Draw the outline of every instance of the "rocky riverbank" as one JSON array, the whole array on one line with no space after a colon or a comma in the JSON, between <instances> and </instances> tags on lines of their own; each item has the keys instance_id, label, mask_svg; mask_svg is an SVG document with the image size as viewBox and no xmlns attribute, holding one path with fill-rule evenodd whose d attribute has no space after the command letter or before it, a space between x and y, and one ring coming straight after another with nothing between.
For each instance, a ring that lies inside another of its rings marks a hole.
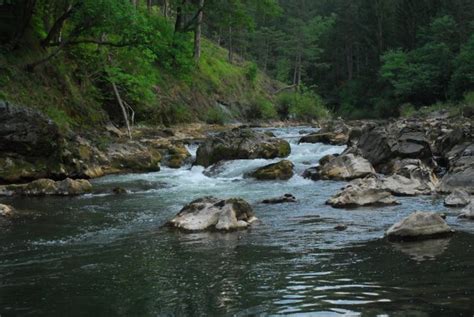
<instances>
[{"instance_id":1,"label":"rocky riverbank","mask_svg":"<svg viewBox=\"0 0 474 317\"><path fill-rule=\"evenodd\" d=\"M111 124L93 133L75 133L62 130L47 117L30 109L1 103L0 108L0 184L26 183L39 179L63 180L67 178L78 179L89 179L115 173L159 171L161 166L179 168L187 164L215 166L205 173L211 174L225 160L287 157L291 150L288 142L274 137L271 133L259 133L251 129L233 126L226 127L195 124L170 128L156 128L142 127L134 128L132 140ZM474 193L474 147L472 118L451 118L442 113L428 118L406 119L387 121L368 121L346 122L339 120L321 123L319 132L302 135L301 143L347 144L346 150L339 156L330 155L321 159L320 163L304 172L302 176L316 180L354 180L328 203L339 207L375 204L397 203L393 196L428 195L434 193L451 193L458 190L464 191L468 196ZM284 161L248 175L264 179L289 179L293 174L291 162ZM194 163L185 145L192 143L201 143ZM278 167L286 162L284 171Z\"/></svg>"}]
</instances>

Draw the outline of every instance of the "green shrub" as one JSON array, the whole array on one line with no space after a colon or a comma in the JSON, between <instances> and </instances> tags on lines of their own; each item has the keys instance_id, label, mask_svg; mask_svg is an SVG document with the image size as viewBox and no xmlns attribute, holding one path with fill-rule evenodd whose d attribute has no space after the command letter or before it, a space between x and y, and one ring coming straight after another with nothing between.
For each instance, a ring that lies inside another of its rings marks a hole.
<instances>
[{"instance_id":1,"label":"green shrub","mask_svg":"<svg viewBox=\"0 0 474 317\"><path fill-rule=\"evenodd\" d=\"M464 104L467 105L472 105L470 106L474 105L474 91L470 91L470 92L465 93L464 98Z\"/></svg>"},{"instance_id":2,"label":"green shrub","mask_svg":"<svg viewBox=\"0 0 474 317\"><path fill-rule=\"evenodd\" d=\"M409 103L405 103L400 106L400 116L407 118L412 117L416 114L417 110L416 110L415 106Z\"/></svg>"},{"instance_id":3,"label":"green shrub","mask_svg":"<svg viewBox=\"0 0 474 317\"><path fill-rule=\"evenodd\" d=\"M65 112L64 111L53 106L49 106L51 107L46 108L44 112L45 112L47 116L53 120L63 131L68 130L74 123L70 116Z\"/></svg>"},{"instance_id":4,"label":"green shrub","mask_svg":"<svg viewBox=\"0 0 474 317\"><path fill-rule=\"evenodd\" d=\"M302 92L292 92L284 93L280 95L277 102L278 106L278 114L283 118L283 116L301 120L309 121L315 119L320 119L329 117L329 112L325 106L321 97L313 92L303 90Z\"/></svg>"},{"instance_id":5,"label":"green shrub","mask_svg":"<svg viewBox=\"0 0 474 317\"><path fill-rule=\"evenodd\" d=\"M278 116L277 111L271 101L262 96L257 96L246 111L246 117L250 120L267 120L276 119Z\"/></svg>"},{"instance_id":6,"label":"green shrub","mask_svg":"<svg viewBox=\"0 0 474 317\"><path fill-rule=\"evenodd\" d=\"M367 108L363 107L357 107L350 103L343 103L340 108L338 112L343 118L353 120L372 118L374 118L374 112Z\"/></svg>"},{"instance_id":7,"label":"green shrub","mask_svg":"<svg viewBox=\"0 0 474 317\"><path fill-rule=\"evenodd\" d=\"M256 64L254 63L250 63L246 68L246 69L245 73L246 77L250 82L255 83L258 73L258 68Z\"/></svg>"},{"instance_id":8,"label":"green shrub","mask_svg":"<svg viewBox=\"0 0 474 317\"><path fill-rule=\"evenodd\" d=\"M206 114L205 119L206 123L211 124L215 124L224 125L227 121L227 116L224 112L224 111L216 107L209 109Z\"/></svg>"},{"instance_id":9,"label":"green shrub","mask_svg":"<svg viewBox=\"0 0 474 317\"><path fill-rule=\"evenodd\" d=\"M473 91L466 93L464 96L464 100L463 104L461 108L461 111L464 117L473 118L474 116L474 91Z\"/></svg>"}]
</instances>

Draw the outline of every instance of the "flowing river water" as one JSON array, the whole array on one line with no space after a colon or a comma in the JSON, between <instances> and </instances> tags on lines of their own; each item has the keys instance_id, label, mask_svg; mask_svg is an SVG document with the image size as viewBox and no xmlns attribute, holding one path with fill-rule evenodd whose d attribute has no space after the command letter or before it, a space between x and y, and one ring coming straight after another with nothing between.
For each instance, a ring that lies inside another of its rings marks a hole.
<instances>
[{"instance_id":1,"label":"flowing river water","mask_svg":"<svg viewBox=\"0 0 474 317\"><path fill-rule=\"evenodd\" d=\"M80 197L2 198L0 202L13 205L21 214L12 220L0 219L0 316L161 316L214 316L227 315L244 316L290 314L312 316L474 316L474 223L456 219L459 210L443 208L442 197L431 196L400 199L402 206L337 210L323 204L345 183L328 181L309 181L297 175L287 182L261 182L244 178L242 174L277 160L239 160L225 163L212 171L212 177L205 176L201 167L186 167L176 170L164 168L159 173L117 175L94 180L95 193ZM224 198L241 197L250 202L261 222L249 230L229 233L180 233L161 226L194 198L208 195ZM391 243L383 239L384 231L391 225L416 210L448 212L447 222L458 232L451 238L412 243ZM291 142L292 152L289 158L294 163L298 175L308 167L316 164L323 155L344 151L343 147L315 144L297 144L301 127L269 130ZM290 192L298 199L297 203L274 205L259 204L262 199L275 197ZM125 195L109 194L118 185L131 191ZM334 229L337 224L347 224L348 230L340 232Z\"/></svg>"}]
</instances>

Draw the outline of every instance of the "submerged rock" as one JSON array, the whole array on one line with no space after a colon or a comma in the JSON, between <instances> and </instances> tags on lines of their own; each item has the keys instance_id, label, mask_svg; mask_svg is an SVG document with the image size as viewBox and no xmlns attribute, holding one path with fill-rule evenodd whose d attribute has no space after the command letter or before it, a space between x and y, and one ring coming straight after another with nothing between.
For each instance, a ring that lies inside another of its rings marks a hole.
<instances>
[{"instance_id":1,"label":"submerged rock","mask_svg":"<svg viewBox=\"0 0 474 317\"><path fill-rule=\"evenodd\" d=\"M255 178L259 180L287 180L293 177L293 172L294 164L290 161L284 160L277 163L271 164L260 168L248 174L248 176Z\"/></svg>"},{"instance_id":2,"label":"submerged rock","mask_svg":"<svg viewBox=\"0 0 474 317\"><path fill-rule=\"evenodd\" d=\"M0 195L12 195L35 196L55 195L62 196L82 195L92 191L92 186L89 181L81 179L75 180L67 178L67 179L60 181L56 181L49 179L39 179L27 184L15 185L10 185L0 186Z\"/></svg>"},{"instance_id":3,"label":"submerged rock","mask_svg":"<svg viewBox=\"0 0 474 317\"><path fill-rule=\"evenodd\" d=\"M223 200L213 197L205 197L196 200L185 206L172 220L167 223L168 226L186 231L201 231L210 230L227 231L240 229L244 229L248 227L257 220L250 205L245 200L238 198Z\"/></svg>"},{"instance_id":4,"label":"submerged rock","mask_svg":"<svg viewBox=\"0 0 474 317\"><path fill-rule=\"evenodd\" d=\"M296 202L296 197L291 194L286 194L281 197L272 198L270 199L266 199L261 202L264 204L275 204L288 203L292 203Z\"/></svg>"},{"instance_id":5,"label":"submerged rock","mask_svg":"<svg viewBox=\"0 0 474 317\"><path fill-rule=\"evenodd\" d=\"M12 216L14 211L13 207L12 207L8 205L0 204L0 217L8 217Z\"/></svg>"},{"instance_id":6,"label":"submerged rock","mask_svg":"<svg viewBox=\"0 0 474 317\"><path fill-rule=\"evenodd\" d=\"M474 201L471 201L469 205L461 211L461 213L459 217L460 218L472 220L474 220Z\"/></svg>"},{"instance_id":7,"label":"submerged rock","mask_svg":"<svg viewBox=\"0 0 474 317\"><path fill-rule=\"evenodd\" d=\"M351 208L365 206L379 206L396 205L400 204L391 193L391 192L380 186L380 184L376 178L370 177L366 177L368 178L355 180L350 183L341 191L327 201L326 204L330 205L336 208Z\"/></svg>"},{"instance_id":8,"label":"submerged rock","mask_svg":"<svg viewBox=\"0 0 474 317\"><path fill-rule=\"evenodd\" d=\"M335 226L334 229L338 231L344 231L348 229L348 226L344 224L339 224Z\"/></svg>"},{"instance_id":9,"label":"submerged rock","mask_svg":"<svg viewBox=\"0 0 474 317\"><path fill-rule=\"evenodd\" d=\"M468 205L471 201L471 199L470 194L463 190L459 189L455 189L450 195L446 197L444 201L444 205L448 207L464 207Z\"/></svg>"},{"instance_id":10,"label":"submerged rock","mask_svg":"<svg viewBox=\"0 0 474 317\"><path fill-rule=\"evenodd\" d=\"M195 164L207 167L223 160L250 159L262 158L265 159L271 159L279 157L285 157L289 155L291 151L290 145L287 141L272 137L264 133L260 133L247 129L233 129L232 131L224 132L208 139L198 148L196 158Z\"/></svg>"},{"instance_id":11,"label":"submerged rock","mask_svg":"<svg viewBox=\"0 0 474 317\"><path fill-rule=\"evenodd\" d=\"M454 231L450 228L446 222L439 214L430 212L415 212L394 225L387 230L386 235L390 240L411 240L435 238L452 234Z\"/></svg>"},{"instance_id":12,"label":"submerged rock","mask_svg":"<svg viewBox=\"0 0 474 317\"><path fill-rule=\"evenodd\" d=\"M112 192L117 195L127 194L127 190L125 188L121 187L117 187L113 188Z\"/></svg>"}]
</instances>

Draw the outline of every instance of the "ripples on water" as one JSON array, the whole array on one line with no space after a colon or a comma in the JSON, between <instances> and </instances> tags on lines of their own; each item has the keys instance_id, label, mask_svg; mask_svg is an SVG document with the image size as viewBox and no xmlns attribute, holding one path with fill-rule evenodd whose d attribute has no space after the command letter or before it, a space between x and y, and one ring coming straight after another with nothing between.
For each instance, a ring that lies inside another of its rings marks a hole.
<instances>
[{"instance_id":1,"label":"ripples on water","mask_svg":"<svg viewBox=\"0 0 474 317\"><path fill-rule=\"evenodd\" d=\"M452 238L413 243L391 244L382 239L383 233L391 224L415 210L445 211L440 197L401 198L402 206L345 210L332 209L323 203L345 183L324 181L314 182L296 176L287 182L259 182L243 178L243 173L278 160L240 160L225 163L212 171L213 177L205 177L203 168L164 169L158 173L110 176L95 181L96 194L73 198L9 198L1 201L15 206L21 213L20 217L0 223L0 315L96 316L125 315L169 316L194 315L234 315L238 316L288 314L304 316L472 316L474 311L473 234L474 224L456 220L457 210L448 210L448 222L459 232ZM160 227L186 203L203 195L225 197L240 196L251 202L262 223L246 231L230 233L200 233L186 234L170 231ZM300 128L271 129L276 135L288 139L292 145L290 160L294 162L298 173L316 164L323 155L342 152L343 148L318 144L297 144ZM290 192L297 197L298 203L269 206L258 203L263 199L277 196ZM111 195L110 190L117 186L125 187L130 193L126 195ZM345 232L334 231L335 225L343 223L349 226ZM194 155L197 147L190 147Z\"/></svg>"}]
</instances>

